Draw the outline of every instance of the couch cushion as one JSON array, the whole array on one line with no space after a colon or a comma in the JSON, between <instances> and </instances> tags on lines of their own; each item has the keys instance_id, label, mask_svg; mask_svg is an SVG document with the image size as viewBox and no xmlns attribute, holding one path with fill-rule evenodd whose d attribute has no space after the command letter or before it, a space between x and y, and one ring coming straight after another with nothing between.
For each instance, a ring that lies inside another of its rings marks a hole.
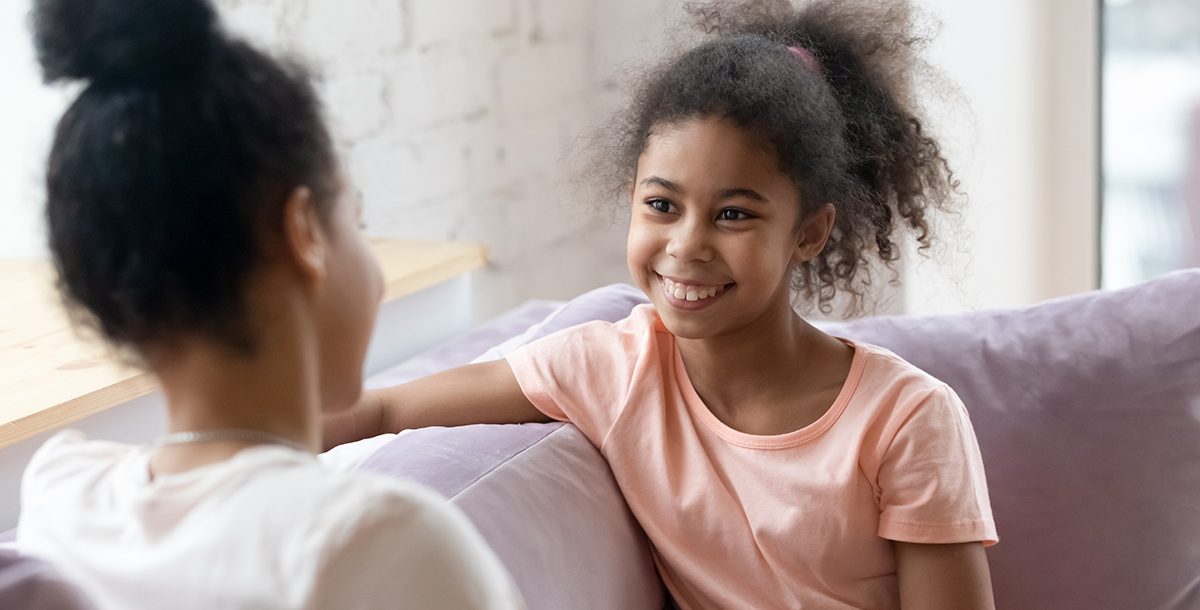
<instances>
[{"instance_id":1,"label":"couch cushion","mask_svg":"<svg viewBox=\"0 0 1200 610\"><path fill-rule=\"evenodd\" d=\"M361 465L362 469L422 483L442 493L468 516L511 573L531 609L584 608L661 609L663 595L646 540L626 506L604 459L574 426L557 423L501 426L478 425L455 428L424 428L399 436L375 452Z\"/></svg>"},{"instance_id":2,"label":"couch cushion","mask_svg":"<svg viewBox=\"0 0 1200 610\"><path fill-rule=\"evenodd\" d=\"M47 563L30 557L24 557L11 550L0 550L0 608L30 610L83 610L93 607L74 586L69 584Z\"/></svg>"},{"instance_id":3,"label":"couch cushion","mask_svg":"<svg viewBox=\"0 0 1200 610\"><path fill-rule=\"evenodd\" d=\"M983 454L1000 543L988 551L997 604L1001 608L1042 609L1081 608L1200 608L1200 304L1200 269L1174 273L1130 289L1068 297L1025 309L929 317L885 317L829 326L829 332L884 346L954 387L967 405Z\"/></svg>"}]
</instances>

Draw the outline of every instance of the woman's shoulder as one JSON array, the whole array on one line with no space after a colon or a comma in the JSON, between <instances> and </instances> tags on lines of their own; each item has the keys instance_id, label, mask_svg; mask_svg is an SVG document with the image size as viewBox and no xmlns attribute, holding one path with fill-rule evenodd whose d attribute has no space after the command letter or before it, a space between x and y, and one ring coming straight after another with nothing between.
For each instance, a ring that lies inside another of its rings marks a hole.
<instances>
[{"instance_id":1,"label":"woman's shoulder","mask_svg":"<svg viewBox=\"0 0 1200 610\"><path fill-rule=\"evenodd\" d=\"M121 464L134 460L143 452L143 447L105 440L91 440L81 431L68 429L58 432L46 441L37 449L24 470L22 481L22 494L27 498L35 497L42 488L58 488L63 484L83 479L96 480L119 468Z\"/></svg>"},{"instance_id":2,"label":"woman's shoulder","mask_svg":"<svg viewBox=\"0 0 1200 610\"><path fill-rule=\"evenodd\" d=\"M31 459L31 465L43 462L54 464L72 463L77 460L100 461L124 457L139 450L139 446L112 441L90 439L81 430L67 429L58 432L45 441L36 451Z\"/></svg>"}]
</instances>

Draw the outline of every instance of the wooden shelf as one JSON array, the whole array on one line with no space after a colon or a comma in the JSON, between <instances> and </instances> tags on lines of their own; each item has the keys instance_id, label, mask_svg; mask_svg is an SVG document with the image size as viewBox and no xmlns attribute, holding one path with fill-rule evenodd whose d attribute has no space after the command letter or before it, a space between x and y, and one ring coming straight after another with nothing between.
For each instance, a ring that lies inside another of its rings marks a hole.
<instances>
[{"instance_id":1,"label":"wooden shelf","mask_svg":"<svg viewBox=\"0 0 1200 610\"><path fill-rule=\"evenodd\" d=\"M80 337L67 319L55 287L52 266L43 261L0 261L0 282L4 295L0 302L0 448L65 425L156 390L157 385L151 374L115 363L102 342ZM479 245L444 242L427 242L375 239L370 244L380 262L385 279L385 301L397 300L480 267L486 262L486 249Z\"/></svg>"}]
</instances>

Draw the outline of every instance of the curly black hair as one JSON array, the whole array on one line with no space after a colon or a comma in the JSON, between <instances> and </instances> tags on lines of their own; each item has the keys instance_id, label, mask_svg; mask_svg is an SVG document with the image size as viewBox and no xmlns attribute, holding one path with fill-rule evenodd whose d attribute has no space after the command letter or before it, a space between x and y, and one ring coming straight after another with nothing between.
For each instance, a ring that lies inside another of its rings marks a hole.
<instances>
[{"instance_id":1,"label":"curly black hair","mask_svg":"<svg viewBox=\"0 0 1200 610\"><path fill-rule=\"evenodd\" d=\"M798 297L828 314L839 290L851 296L846 313L861 312L865 287L871 283L869 256L875 256L888 266L899 258L899 232L913 232L921 252L932 244L928 211L953 211L959 186L937 142L924 129L911 86L917 72L931 70L916 54L927 38L914 34L918 15L905 0L829 0L810 2L797 10L786 1L757 1L694 3L687 8L708 39L649 72L624 110L602 153L609 166L605 174L626 193L632 184L637 163L648 139L661 127L704 116L722 116L765 140L778 158L780 168L795 182L802 202L832 203L836 209L835 225L825 249L817 258L794 268L792 283Z\"/></svg>"},{"instance_id":2,"label":"curly black hair","mask_svg":"<svg viewBox=\"0 0 1200 610\"><path fill-rule=\"evenodd\" d=\"M98 329L113 345L136 350L189 335L207 336L242 353L253 352L255 334L245 318L245 283L266 254L266 242L281 228L282 208L290 191L302 185L312 190L320 217L326 221L340 186L335 155L317 95L305 70L292 62L278 61L223 32L209 0L36 0L31 15L35 46L47 82L82 79L87 84L57 124L46 175L49 242L61 292L74 318Z\"/></svg>"}]
</instances>

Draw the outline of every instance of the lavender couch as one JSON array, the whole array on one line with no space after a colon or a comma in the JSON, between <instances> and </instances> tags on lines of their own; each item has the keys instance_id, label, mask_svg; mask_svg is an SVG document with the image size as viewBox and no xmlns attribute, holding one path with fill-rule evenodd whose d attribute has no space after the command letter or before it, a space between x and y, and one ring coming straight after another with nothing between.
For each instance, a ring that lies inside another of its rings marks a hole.
<instances>
[{"instance_id":1,"label":"lavender couch","mask_svg":"<svg viewBox=\"0 0 1200 610\"><path fill-rule=\"evenodd\" d=\"M927 317L879 317L826 326L829 332L885 346L950 384L964 398L980 441L1001 542L988 552L997 604L1000 609L1200 609L1200 303L1200 269L1175 273L1131 289L1074 296L1023 309ZM572 426L544 424L424 429L344 447L344 458L358 452L357 467L421 481L440 491L468 514L514 575L532 608L662 608L663 594L643 535L630 515L602 458ZM559 308L545 302L529 304L459 339L370 379L371 386L392 384L472 360L500 357L514 346L586 320L621 318L644 298L630 286L612 286L587 294Z\"/></svg>"},{"instance_id":2,"label":"lavender couch","mask_svg":"<svg viewBox=\"0 0 1200 610\"><path fill-rule=\"evenodd\" d=\"M1130 609L1200 609L1200 304L1200 269L1175 273L1134 288L1059 299L1026 309L944 316L872 318L826 326L833 333L885 346L952 385L967 404L984 457L1001 543L988 551L998 608L1019 610ZM603 459L578 431L566 424L427 428L338 447L323 457L333 463L420 481L438 490L470 517L514 575L532 610L566 608L659 609L665 600L644 536L628 511ZM634 288L613 285L561 305L531 302L453 341L369 379L369 386L390 385L473 360L501 357L513 347L582 321L619 319L644 298ZM25 607L16 595L54 595L59 584L47 570L0 553L0 608Z\"/></svg>"}]
</instances>

